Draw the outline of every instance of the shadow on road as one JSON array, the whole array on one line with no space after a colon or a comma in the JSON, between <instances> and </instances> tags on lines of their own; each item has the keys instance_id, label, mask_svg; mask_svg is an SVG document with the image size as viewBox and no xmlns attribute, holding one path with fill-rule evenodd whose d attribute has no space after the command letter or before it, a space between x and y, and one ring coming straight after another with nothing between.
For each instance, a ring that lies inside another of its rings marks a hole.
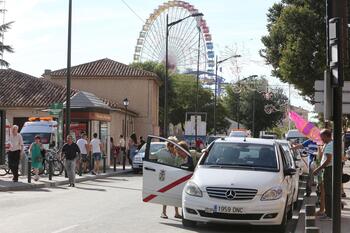
<instances>
[{"instance_id":1,"label":"shadow on road","mask_svg":"<svg viewBox=\"0 0 350 233\"><path fill-rule=\"evenodd\" d=\"M224 233L228 232L233 233L271 233L271 230L270 230L265 227L265 228L257 226L235 225L212 224L198 224L197 227L193 228L187 228L190 230L194 232L203 233L213 233L220 232ZM169 226L183 229L183 227L181 224L173 223L161 223L161 224Z\"/></svg>"},{"instance_id":2,"label":"shadow on road","mask_svg":"<svg viewBox=\"0 0 350 233\"><path fill-rule=\"evenodd\" d=\"M119 186L106 185L98 184L93 183L95 184L84 183L84 185L93 186L106 187L104 188L120 189L129 190L138 191L142 191L142 189L138 188L140 189L136 188L130 188Z\"/></svg>"},{"instance_id":3,"label":"shadow on road","mask_svg":"<svg viewBox=\"0 0 350 233\"><path fill-rule=\"evenodd\" d=\"M106 192L107 190L106 189L92 188L78 187L74 187L77 189L91 191L97 191Z\"/></svg>"}]
</instances>

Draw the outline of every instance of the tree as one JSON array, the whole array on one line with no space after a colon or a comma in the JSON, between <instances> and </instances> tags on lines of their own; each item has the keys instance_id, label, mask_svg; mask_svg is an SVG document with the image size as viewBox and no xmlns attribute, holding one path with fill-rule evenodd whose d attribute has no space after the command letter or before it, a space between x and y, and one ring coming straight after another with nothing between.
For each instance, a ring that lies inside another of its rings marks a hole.
<instances>
[{"instance_id":1,"label":"tree","mask_svg":"<svg viewBox=\"0 0 350 233\"><path fill-rule=\"evenodd\" d=\"M283 106L286 106L288 99L283 93L283 89L272 89L270 90L273 94L270 99L264 98L262 91L269 89L267 80L263 78L255 79L253 77L249 77L242 80L239 84L241 92L238 95L231 86L226 86L226 95L223 100L226 108L229 109L229 114L231 118L237 121L237 108L238 111L240 122L247 127L247 129L251 130L253 136L258 137L260 132L275 127L280 123L284 116L284 110ZM275 106L278 111L274 111L272 114L267 114L264 107L268 105ZM255 113L255 117L253 117L253 110ZM238 106L238 97L239 99L239 109ZM254 133L253 130L253 121L254 125Z\"/></svg>"},{"instance_id":2,"label":"tree","mask_svg":"<svg viewBox=\"0 0 350 233\"><path fill-rule=\"evenodd\" d=\"M170 75L168 82L168 100L169 118L169 122L175 125L180 124L184 125L186 112L194 112L196 100L196 77L192 75L187 75L176 73ZM210 132L213 130L213 92L200 85L199 88L199 102L198 111L207 113L207 131ZM131 64L132 67L150 71L156 73L160 78L163 81L165 77L165 69L164 65L154 62L149 61L149 62ZM217 130L225 130L228 126L228 122L224 119L227 115L226 110L220 102L217 107ZM159 92L160 92L159 99L160 120L159 124L162 125L164 111L164 86L162 81Z\"/></svg>"},{"instance_id":3,"label":"tree","mask_svg":"<svg viewBox=\"0 0 350 233\"><path fill-rule=\"evenodd\" d=\"M323 78L323 73L326 67L326 53L325 19L325 2L316 0L283 0L279 3L275 3L269 10L267 15L268 19L267 29L269 34L261 38L265 48L260 51L260 55L265 58L267 64L271 64L273 68L272 75L280 79L281 81L293 84L300 90L302 95L312 98L314 93L313 87L315 80Z\"/></svg>"},{"instance_id":4,"label":"tree","mask_svg":"<svg viewBox=\"0 0 350 233\"><path fill-rule=\"evenodd\" d=\"M14 51L12 47L8 45L4 45L2 41L0 41L0 57L1 55L0 62L0 66L8 67L9 65L9 64L6 60L2 59L4 52L9 52L13 53ZM10 30L11 24L14 22L10 22L8 23L2 24L0 27L0 38L3 38L5 31L6 33L9 28Z\"/></svg>"}]
</instances>

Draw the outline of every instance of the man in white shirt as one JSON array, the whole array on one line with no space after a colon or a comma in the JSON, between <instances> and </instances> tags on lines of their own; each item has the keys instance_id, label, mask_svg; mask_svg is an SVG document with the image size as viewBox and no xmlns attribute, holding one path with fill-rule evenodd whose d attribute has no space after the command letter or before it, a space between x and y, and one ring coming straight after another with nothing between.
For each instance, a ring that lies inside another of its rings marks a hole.
<instances>
[{"instance_id":1,"label":"man in white shirt","mask_svg":"<svg viewBox=\"0 0 350 233\"><path fill-rule=\"evenodd\" d=\"M92 152L93 157L95 162L94 170L91 172L94 174L99 174L100 161L102 156L103 149L101 141L97 137L97 133L94 133L93 136L93 138L90 143L90 148Z\"/></svg>"},{"instance_id":2,"label":"man in white shirt","mask_svg":"<svg viewBox=\"0 0 350 233\"><path fill-rule=\"evenodd\" d=\"M86 173L87 167L87 158L89 150L89 145L87 141L87 137L85 133L83 133L82 132L81 137L77 142L77 144L80 150L81 154L81 159L76 161L80 161L78 162L78 166L82 165L81 166L82 172Z\"/></svg>"},{"instance_id":3,"label":"man in white shirt","mask_svg":"<svg viewBox=\"0 0 350 233\"><path fill-rule=\"evenodd\" d=\"M9 167L11 170L13 174L13 182L18 182L18 169L20 158L20 154L22 153L23 149L23 141L22 137L18 132L18 127L17 125L13 125L12 129L12 133L10 136L10 146L8 155L8 159Z\"/></svg>"}]
</instances>

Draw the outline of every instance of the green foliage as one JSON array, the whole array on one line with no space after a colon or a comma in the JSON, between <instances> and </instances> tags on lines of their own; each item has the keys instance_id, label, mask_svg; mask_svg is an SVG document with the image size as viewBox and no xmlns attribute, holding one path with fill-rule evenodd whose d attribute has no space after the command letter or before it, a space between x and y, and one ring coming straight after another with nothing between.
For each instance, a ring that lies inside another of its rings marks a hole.
<instances>
[{"instance_id":1,"label":"green foliage","mask_svg":"<svg viewBox=\"0 0 350 233\"><path fill-rule=\"evenodd\" d=\"M4 45L0 40L0 56L2 57L4 53L4 52L8 52L13 53L14 51L12 47L8 45ZM4 34L11 26L13 22L8 22L10 23L7 23L0 25L0 38L2 38ZM7 61L0 58L0 65L8 68L9 64Z\"/></svg>"},{"instance_id":2,"label":"green foliage","mask_svg":"<svg viewBox=\"0 0 350 233\"><path fill-rule=\"evenodd\" d=\"M196 77L192 75L187 75L174 73L170 75L168 82L168 100L169 122L175 125L180 123L183 125L185 121L185 116L186 112L194 112L195 110L197 86L196 83ZM213 130L213 125L214 97L212 91L206 89L201 85L199 85L198 106L198 112L207 112L207 131L210 132ZM165 77L165 69L164 65L154 62L146 62L142 63L134 63L130 66L137 68L142 69L156 73L161 79L163 81ZM217 130L225 130L229 123L224 119L227 115L226 110L220 101L217 106ZM159 100L160 120L159 124L162 126L164 110L164 81L159 89Z\"/></svg>"},{"instance_id":3,"label":"green foliage","mask_svg":"<svg viewBox=\"0 0 350 233\"><path fill-rule=\"evenodd\" d=\"M273 112L272 114L266 114L264 109L266 105L271 105L276 106L277 109L286 104L288 99L283 93L282 89L274 89L272 98L268 100L264 98L260 92L262 90L266 90L268 84L266 79L262 78L260 79L248 78L240 82L241 90L242 90L239 94L234 92L232 86L227 86L226 91L226 95L223 100L226 108L229 109L229 117L237 122L237 115L239 114L240 123L246 126L246 128L251 130L253 136L258 137L260 131L264 131L270 128L276 127L280 123L284 116L284 112L282 111ZM255 111L254 128L254 133L253 130L253 111Z\"/></svg>"},{"instance_id":4,"label":"green foliage","mask_svg":"<svg viewBox=\"0 0 350 233\"><path fill-rule=\"evenodd\" d=\"M269 34L261 38L265 48L260 51L260 55L265 58L267 64L271 64L273 68L272 75L280 79L281 81L293 84L300 90L302 95L312 98L314 90L313 89L314 81L323 78L323 73L326 64L325 45L325 24L324 20L325 14L325 5L324 1L310 0L284 0L280 3L275 3L269 10L267 15L268 19L267 29Z\"/></svg>"}]
</instances>

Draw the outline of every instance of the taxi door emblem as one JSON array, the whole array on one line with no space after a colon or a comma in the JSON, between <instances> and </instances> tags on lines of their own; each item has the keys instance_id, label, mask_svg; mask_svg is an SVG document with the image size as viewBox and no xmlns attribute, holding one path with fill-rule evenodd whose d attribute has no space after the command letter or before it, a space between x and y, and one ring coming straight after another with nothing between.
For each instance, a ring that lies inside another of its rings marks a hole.
<instances>
[{"instance_id":1,"label":"taxi door emblem","mask_svg":"<svg viewBox=\"0 0 350 233\"><path fill-rule=\"evenodd\" d=\"M162 181L166 180L165 179L165 170L160 170L159 176L159 180Z\"/></svg>"}]
</instances>

